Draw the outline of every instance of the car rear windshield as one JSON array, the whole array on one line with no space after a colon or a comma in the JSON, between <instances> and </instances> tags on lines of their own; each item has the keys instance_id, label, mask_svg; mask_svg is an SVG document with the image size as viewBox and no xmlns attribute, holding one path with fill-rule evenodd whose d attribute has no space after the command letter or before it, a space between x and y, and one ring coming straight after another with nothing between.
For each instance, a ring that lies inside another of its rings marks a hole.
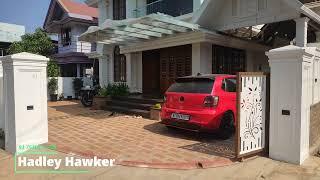
<instances>
[{"instance_id":1,"label":"car rear windshield","mask_svg":"<svg viewBox=\"0 0 320 180\"><path fill-rule=\"evenodd\" d=\"M207 94L211 94L214 82L214 80L213 79L201 78L191 78L186 79L182 78L183 79L177 79L175 83L171 85L167 92L171 92L190 93Z\"/></svg>"}]
</instances>

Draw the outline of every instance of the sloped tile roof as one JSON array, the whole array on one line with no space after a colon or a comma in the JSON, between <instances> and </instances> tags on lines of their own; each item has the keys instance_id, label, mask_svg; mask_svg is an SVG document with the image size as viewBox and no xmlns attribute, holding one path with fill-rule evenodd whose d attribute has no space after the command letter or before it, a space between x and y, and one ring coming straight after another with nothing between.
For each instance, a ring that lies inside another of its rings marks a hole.
<instances>
[{"instance_id":1,"label":"sloped tile roof","mask_svg":"<svg viewBox=\"0 0 320 180\"><path fill-rule=\"evenodd\" d=\"M98 9L96 8L90 7L87 5L83 3L77 2L70 0L58 0L58 1L63 8L69 13L81 15L88 16L95 18L98 18Z\"/></svg>"}]
</instances>

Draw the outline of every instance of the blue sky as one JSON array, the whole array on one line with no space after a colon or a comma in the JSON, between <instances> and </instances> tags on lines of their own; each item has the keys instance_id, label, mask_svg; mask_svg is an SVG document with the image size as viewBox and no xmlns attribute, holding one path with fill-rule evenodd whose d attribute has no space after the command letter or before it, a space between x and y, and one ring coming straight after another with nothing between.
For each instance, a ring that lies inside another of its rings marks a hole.
<instances>
[{"instance_id":1,"label":"blue sky","mask_svg":"<svg viewBox=\"0 0 320 180\"><path fill-rule=\"evenodd\" d=\"M0 7L0 22L10 23L15 24L24 25L26 28L26 32L32 32L38 27L42 27L45 19L48 8L49 5L51 0L0 0L2 1ZM82 2L85 0L75 0L78 1Z\"/></svg>"}]
</instances>

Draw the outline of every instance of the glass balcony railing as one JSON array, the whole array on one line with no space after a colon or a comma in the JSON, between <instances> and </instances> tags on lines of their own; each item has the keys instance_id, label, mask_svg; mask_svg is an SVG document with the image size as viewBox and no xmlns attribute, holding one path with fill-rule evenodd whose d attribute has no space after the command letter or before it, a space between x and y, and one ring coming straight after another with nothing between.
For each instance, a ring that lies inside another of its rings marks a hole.
<instances>
[{"instance_id":1,"label":"glass balcony railing","mask_svg":"<svg viewBox=\"0 0 320 180\"><path fill-rule=\"evenodd\" d=\"M132 15L137 18L140 17L154 13L161 13L169 15L174 17L179 16L193 12L193 0L159 0L148 3L146 6L137 8L133 10Z\"/></svg>"}]
</instances>

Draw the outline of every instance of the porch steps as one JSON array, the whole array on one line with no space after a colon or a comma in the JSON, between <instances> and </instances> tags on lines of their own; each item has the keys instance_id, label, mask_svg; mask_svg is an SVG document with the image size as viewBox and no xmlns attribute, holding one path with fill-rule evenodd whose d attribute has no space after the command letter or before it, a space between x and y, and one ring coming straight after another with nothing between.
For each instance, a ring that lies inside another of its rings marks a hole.
<instances>
[{"instance_id":1,"label":"porch steps","mask_svg":"<svg viewBox=\"0 0 320 180\"><path fill-rule=\"evenodd\" d=\"M113 97L111 101L107 102L107 105L105 109L109 111L122 113L132 115L137 115L141 116L145 118L150 118L150 110L154 105L158 103L162 103L162 99L157 99L135 96L129 97Z\"/></svg>"}]
</instances>

